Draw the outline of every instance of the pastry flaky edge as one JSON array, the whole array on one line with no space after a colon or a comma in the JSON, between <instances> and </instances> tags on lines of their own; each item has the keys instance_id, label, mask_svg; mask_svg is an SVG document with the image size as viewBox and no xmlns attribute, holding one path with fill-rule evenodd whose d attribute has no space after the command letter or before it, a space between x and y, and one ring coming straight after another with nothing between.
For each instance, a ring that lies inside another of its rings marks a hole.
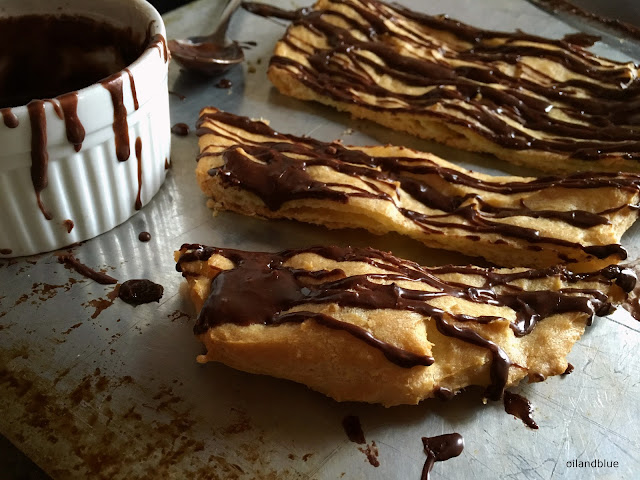
<instances>
[{"instance_id":1,"label":"pastry flaky edge","mask_svg":"<svg viewBox=\"0 0 640 480\"><path fill-rule=\"evenodd\" d=\"M375 234L396 232L423 242L427 247L441 248L483 258L499 266L524 266L540 268L567 263L573 271L592 271L618 262L627 256L619 244L621 237L637 218L640 178L639 174L586 173L540 178L490 175L469 171L430 154L392 145L363 147L321 142L313 139L275 132L264 123L206 107L201 112L198 124L200 154L196 170L197 183L210 199L208 205L215 210L226 210L268 218L286 218L337 228L363 228ZM581 217L589 221L596 219L601 224L585 226L570 222ZM453 202L455 208L441 207ZM420 199L419 194L434 198Z\"/></svg>"},{"instance_id":2,"label":"pastry flaky edge","mask_svg":"<svg viewBox=\"0 0 640 480\"><path fill-rule=\"evenodd\" d=\"M300 99L316 101L390 128L466 150L490 153L505 161L551 172L567 172L581 170L640 172L640 126L635 111L640 100L640 82L638 66L632 62L621 63L595 56L579 46L563 40L551 40L519 32L506 33L481 30L444 17L433 17L374 0L317 1L312 9L302 11L275 47L267 75L280 93ZM460 94L450 95L460 77L464 90ZM325 34L325 24L343 29ZM432 103L430 96L441 98Z\"/></svg>"},{"instance_id":3,"label":"pastry flaky edge","mask_svg":"<svg viewBox=\"0 0 640 480\"><path fill-rule=\"evenodd\" d=\"M497 400L506 389L528 376L530 382L566 372L566 356L589 324L594 313L605 315L635 286L635 274L616 266L586 274L574 274L560 267L542 270L518 269L484 269L476 266L426 268L378 250L331 247L314 247L269 254L185 244L174 254L178 269L188 282L190 295L199 314L194 331L208 351L197 358L198 362L219 362L243 371L274 376L302 383L339 401L359 401L386 405L415 404L429 397L450 397L471 384L486 387L485 397ZM343 326L356 329L412 358L402 364ZM297 321L286 321L292 314Z\"/></svg>"}]
</instances>

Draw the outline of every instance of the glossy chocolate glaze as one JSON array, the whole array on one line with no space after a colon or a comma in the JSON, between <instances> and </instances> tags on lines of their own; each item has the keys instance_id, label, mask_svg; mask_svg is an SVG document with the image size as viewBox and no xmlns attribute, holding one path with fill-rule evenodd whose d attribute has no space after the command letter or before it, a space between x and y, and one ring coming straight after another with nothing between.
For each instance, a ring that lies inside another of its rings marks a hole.
<instances>
[{"instance_id":1,"label":"glossy chocolate glaze","mask_svg":"<svg viewBox=\"0 0 640 480\"><path fill-rule=\"evenodd\" d=\"M211 290L194 327L194 333L200 335L217 326L228 323L244 326L255 324L276 325L288 322L302 323L309 318L329 328L344 330L382 352L388 360L401 367L430 366L434 361L433 357L414 353L382 341L363 328L336 319L327 314L303 310L287 313L291 308L301 305L333 304L370 310L379 309L408 310L433 319L440 334L487 349L491 355L490 384L485 394L490 399L499 399L507 382L511 361L501 348L472 329L462 326L468 322L488 323L502 318L489 316L476 317L446 312L430 304L429 299L451 296L478 303L509 307L515 311L517 320L510 325L516 334L525 335L531 332L539 321L561 312L581 312L590 317L611 307L604 295L596 290L524 291L513 283L519 280L555 276L569 283L585 279L607 285L615 281L610 270L577 275L558 267L544 270L526 270L515 273L502 273L487 269L448 266L428 269L377 250L346 247L313 247L302 250L288 250L272 254L207 247L195 244L182 246L183 252L176 265L178 272L184 262L207 260L218 253L233 262L234 268L222 271L212 280ZM336 262L355 261L383 268L390 273L347 276L340 270L310 272L291 268L285 265L288 259L301 253L312 253ZM484 279L484 286L476 287L446 281L437 276L449 273L472 274ZM416 290L397 286L400 281L417 282L429 285L434 291ZM626 272L619 268L619 278L625 279ZM622 285L630 286L623 280Z\"/></svg>"},{"instance_id":2,"label":"glossy chocolate glaze","mask_svg":"<svg viewBox=\"0 0 640 480\"><path fill-rule=\"evenodd\" d=\"M133 76L128 66L147 49L156 47L166 63L168 56L165 39L160 35L151 36L149 32L141 39L129 29L117 28L106 23L79 16L67 15L24 15L26 16L0 18L0 44L6 46L0 71L0 104L4 125L8 128L17 128L18 119L10 107L26 104L31 124L31 176L38 205L46 219L53 218L41 199L41 193L48 185L47 125L44 106L47 102L52 105L57 116L64 121L67 139L77 152L81 150L85 135L85 130L77 114L78 90L96 83L101 83L111 96L114 112L113 130L115 135L116 155L121 162L130 157L127 112L123 102L123 76L127 74L135 109L140 108Z\"/></svg>"},{"instance_id":3,"label":"glossy chocolate glaze","mask_svg":"<svg viewBox=\"0 0 640 480\"><path fill-rule=\"evenodd\" d=\"M422 441L427 459L424 465L421 476L421 480L429 480L431 471L435 463L459 456L462 452L464 448L464 440L461 434L455 433L451 433L432 437L422 437Z\"/></svg>"},{"instance_id":4,"label":"glossy chocolate glaze","mask_svg":"<svg viewBox=\"0 0 640 480\"><path fill-rule=\"evenodd\" d=\"M82 275L101 284L116 284L118 280L102 272L97 271L80 262L73 254L66 254L58 257L58 262L73 269Z\"/></svg>"},{"instance_id":5,"label":"glossy chocolate glaze","mask_svg":"<svg viewBox=\"0 0 640 480\"><path fill-rule=\"evenodd\" d=\"M150 241L151 239L152 238L150 233L145 231L143 232L141 232L138 236L139 241L143 242L145 243Z\"/></svg>"},{"instance_id":6,"label":"glossy chocolate glaze","mask_svg":"<svg viewBox=\"0 0 640 480\"><path fill-rule=\"evenodd\" d=\"M308 60L308 65L299 63L291 58L273 55L270 66L284 68L306 87L334 101L360 105L370 110L415 113L464 127L504 148L517 150L532 149L558 153L585 160L596 160L612 155L630 159L640 159L640 117L637 113L640 102L640 80L635 80L629 65L610 61L603 68L599 59L576 44L576 40L551 40L522 32L506 33L478 29L443 16L431 16L375 0L345 0L340 3L365 20L361 24L331 5L325 10L298 10L290 13L264 4L244 4L245 8L256 14L287 19L327 40L328 46L309 55L296 42L286 35L283 40L293 51L302 53ZM563 81L555 80L543 72L536 73L545 80L535 82L523 76L505 73L504 65L518 69L536 69L522 61L526 57L548 60L570 70L573 78ZM375 82L368 70L425 92L411 95L406 87L394 91ZM430 35L451 35L458 43L448 42L443 48ZM372 103L362 98L364 93L385 100L379 103ZM558 107L569 119L558 118L549 112ZM401 52L389 38L408 46ZM383 62L364 56L364 52L372 53ZM348 27L338 26L336 18ZM435 105L443 107L434 112Z\"/></svg>"},{"instance_id":7,"label":"glossy chocolate glaze","mask_svg":"<svg viewBox=\"0 0 640 480\"><path fill-rule=\"evenodd\" d=\"M142 163L142 142L140 137L137 137L135 143L135 148L137 163L137 179L138 185L136 199L134 206L136 210L140 210L142 207L141 195L142 183L143 170Z\"/></svg>"},{"instance_id":8,"label":"glossy chocolate glaze","mask_svg":"<svg viewBox=\"0 0 640 480\"><path fill-rule=\"evenodd\" d=\"M568 375L572 373L574 371L575 367L570 363L568 363L566 370L561 374L564 375Z\"/></svg>"},{"instance_id":9,"label":"glossy chocolate glaze","mask_svg":"<svg viewBox=\"0 0 640 480\"><path fill-rule=\"evenodd\" d=\"M509 195L542 191L553 188L584 189L612 187L638 192L640 188L640 175L628 173L579 173L563 176L548 176L526 181L498 182L478 179L459 171L436 164L404 157L376 157L359 150L346 148L338 143L327 143L308 138L274 132L267 124L218 111L203 113L197 122L197 135L212 133L224 136L224 132L213 130L205 124L210 121L218 125L226 125L267 138L259 143L241 144L242 151L234 145L223 152L223 165L208 172L229 187L238 186L257 195L271 211L278 210L285 202L301 199L317 198L344 203L355 197L372 198L394 202L389 195L379 190L369 191L355 188L345 183L343 189L312 179L307 168L322 166L364 181L375 180L396 188L400 187L425 206L443 212L430 214L399 208L401 214L429 233L438 233L442 228L453 227L466 231L473 237L475 233L498 234L505 237L523 240L531 244L549 244L577 249L601 259L614 256L624 260L626 253L619 244L603 245L582 245L572 241L544 236L534 229L497 221L512 216L553 219L583 229L610 223L606 215L578 210L558 211L530 209L522 200L519 208L499 207L484 201L480 195L483 191ZM479 193L455 194L458 185L475 189ZM242 152L261 161L254 161Z\"/></svg>"},{"instance_id":10,"label":"glossy chocolate glaze","mask_svg":"<svg viewBox=\"0 0 640 480\"><path fill-rule=\"evenodd\" d=\"M160 285L153 282L147 279L134 279L125 281L120 287L118 297L125 302L133 305L137 305L154 302L159 302L163 295L164 288Z\"/></svg>"},{"instance_id":11,"label":"glossy chocolate glaze","mask_svg":"<svg viewBox=\"0 0 640 480\"><path fill-rule=\"evenodd\" d=\"M508 391L504 391L504 395L503 399L505 411L510 414L518 418L531 429L538 429L538 426L531 416L533 410L529 401L524 397L518 394Z\"/></svg>"}]
</instances>

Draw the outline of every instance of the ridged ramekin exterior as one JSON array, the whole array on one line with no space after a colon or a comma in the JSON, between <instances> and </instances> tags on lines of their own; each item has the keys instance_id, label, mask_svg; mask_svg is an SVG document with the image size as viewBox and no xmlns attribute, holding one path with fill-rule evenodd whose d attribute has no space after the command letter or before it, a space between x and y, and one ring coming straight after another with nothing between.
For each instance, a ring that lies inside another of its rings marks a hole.
<instances>
[{"instance_id":1,"label":"ridged ramekin exterior","mask_svg":"<svg viewBox=\"0 0 640 480\"><path fill-rule=\"evenodd\" d=\"M31 177L31 127L26 107L11 108L19 123L17 128L9 128L0 121L0 142L3 146L0 156L0 258L29 255L52 250L92 238L111 229L127 220L152 199L164 181L170 154L170 127L168 89L168 60L165 45L165 30L160 15L143 0L126 0L127 8L135 8L135 13L123 16L136 23L132 28L145 32L151 25L151 35L161 35L161 41L145 51L139 59L118 75L122 76L123 102L127 112L130 157L125 161L117 160L114 127L114 106L109 91L99 83L78 91L77 113L86 133L80 151L76 152L67 139L64 122L56 115L53 104L45 102L48 161L48 186L41 191L41 202L52 218L48 221L39 207ZM65 13L76 13L110 21L108 14L123 13L117 8L124 0L106 0L102 2L91 2L95 11L87 13L85 1L64 2L68 7ZM46 9L54 14L57 4L53 2ZM123 26L121 17L113 23Z\"/></svg>"}]
</instances>

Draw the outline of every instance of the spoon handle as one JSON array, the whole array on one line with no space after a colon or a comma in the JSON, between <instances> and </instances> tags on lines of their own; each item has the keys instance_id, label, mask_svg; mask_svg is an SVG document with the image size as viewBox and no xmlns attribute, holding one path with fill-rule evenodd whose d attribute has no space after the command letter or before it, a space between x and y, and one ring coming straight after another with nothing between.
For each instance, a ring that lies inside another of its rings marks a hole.
<instances>
[{"instance_id":1,"label":"spoon handle","mask_svg":"<svg viewBox=\"0 0 640 480\"><path fill-rule=\"evenodd\" d=\"M226 5L223 10L219 18L219 23L216 29L210 36L218 39L223 41L231 16L240 5L242 0L228 0Z\"/></svg>"}]
</instances>

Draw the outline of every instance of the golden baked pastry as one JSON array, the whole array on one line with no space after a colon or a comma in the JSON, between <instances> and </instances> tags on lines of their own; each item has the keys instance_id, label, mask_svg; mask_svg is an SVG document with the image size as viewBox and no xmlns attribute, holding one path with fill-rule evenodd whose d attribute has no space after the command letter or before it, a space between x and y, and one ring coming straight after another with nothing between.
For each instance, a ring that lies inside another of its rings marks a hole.
<instances>
[{"instance_id":1,"label":"golden baked pastry","mask_svg":"<svg viewBox=\"0 0 640 480\"><path fill-rule=\"evenodd\" d=\"M320 0L311 8L287 13L274 8L248 4L245 8L258 14L288 18L294 21L276 46L268 71L269 78L282 93L305 100L314 100L392 128L467 150L489 152L504 160L548 171L598 170L603 171L640 171L640 83L637 66L632 62L622 63L592 55L580 45L588 36L570 35L561 40L552 40L518 31L511 33L482 30L443 16L430 16L376 0Z\"/></svg>"},{"instance_id":2,"label":"golden baked pastry","mask_svg":"<svg viewBox=\"0 0 640 480\"><path fill-rule=\"evenodd\" d=\"M604 315L635 286L636 275L615 265L593 273L574 274L561 267L539 270L517 269L487 269L471 266L426 268L378 250L335 247L315 247L269 254L185 244L175 255L178 269L188 281L190 294L199 312L194 331L207 348L207 353L198 357L199 362L217 361L244 371L275 376L300 382L339 401L359 401L392 405L417 403L426 397L450 395L469 385L487 386L485 397L498 400L505 389L527 376L535 381L566 372L566 356L595 314Z\"/></svg>"},{"instance_id":3,"label":"golden baked pastry","mask_svg":"<svg viewBox=\"0 0 640 480\"><path fill-rule=\"evenodd\" d=\"M359 227L377 234L396 232L417 239L426 245L483 257L497 265L543 267L561 263L570 264L572 270L595 270L623 259L626 254L619 244L621 236L637 217L640 174L587 173L541 178L494 176L468 171L430 154L393 146L354 147L275 132L264 123L226 113L210 107L202 110L198 125L200 155L196 171L199 186L211 198L210 207L270 218L287 218L324 225L330 228Z\"/></svg>"}]
</instances>

